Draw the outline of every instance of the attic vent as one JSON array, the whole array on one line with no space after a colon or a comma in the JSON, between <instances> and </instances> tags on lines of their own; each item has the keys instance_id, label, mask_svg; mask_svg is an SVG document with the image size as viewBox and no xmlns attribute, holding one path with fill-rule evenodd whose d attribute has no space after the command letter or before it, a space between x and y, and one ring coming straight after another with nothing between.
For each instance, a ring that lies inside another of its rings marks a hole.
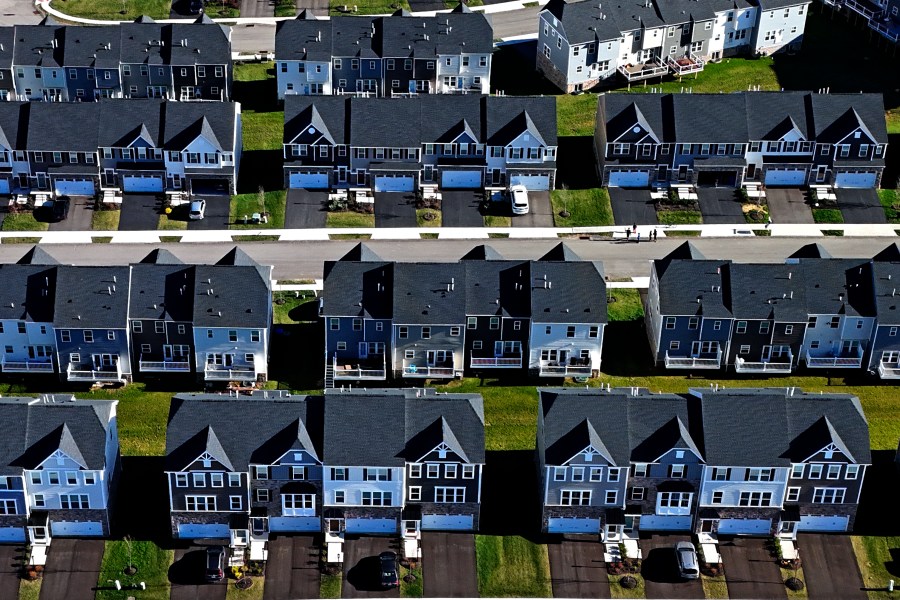
<instances>
[{"instance_id":1,"label":"attic vent","mask_svg":"<svg viewBox=\"0 0 900 600\"><path fill-rule=\"evenodd\" d=\"M792 277L792 272L788 272L788 279L790 280Z\"/></svg>"},{"instance_id":2,"label":"attic vent","mask_svg":"<svg viewBox=\"0 0 900 600\"><path fill-rule=\"evenodd\" d=\"M221 317L222 316L222 312L220 311L217 312L218 317Z\"/></svg>"},{"instance_id":3,"label":"attic vent","mask_svg":"<svg viewBox=\"0 0 900 600\"><path fill-rule=\"evenodd\" d=\"M187 45L187 41L186 39L182 39L180 42L180 44L182 47L186 47Z\"/></svg>"},{"instance_id":4,"label":"attic vent","mask_svg":"<svg viewBox=\"0 0 900 600\"><path fill-rule=\"evenodd\" d=\"M839 301L842 302L844 301L844 295L845 294L841 293L839 295Z\"/></svg>"}]
</instances>

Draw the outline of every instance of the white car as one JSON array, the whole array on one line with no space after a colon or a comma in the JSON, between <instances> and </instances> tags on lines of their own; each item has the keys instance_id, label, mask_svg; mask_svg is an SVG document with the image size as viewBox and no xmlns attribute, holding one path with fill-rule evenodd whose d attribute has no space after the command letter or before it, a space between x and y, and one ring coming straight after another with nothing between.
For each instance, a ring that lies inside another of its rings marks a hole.
<instances>
[{"instance_id":1,"label":"white car","mask_svg":"<svg viewBox=\"0 0 900 600\"><path fill-rule=\"evenodd\" d=\"M190 207L189 218L192 220L202 220L205 215L206 201L202 199L191 202Z\"/></svg>"},{"instance_id":2,"label":"white car","mask_svg":"<svg viewBox=\"0 0 900 600\"><path fill-rule=\"evenodd\" d=\"M523 215L529 213L529 201L527 188L523 185L514 185L509 188L509 194L512 212L515 215Z\"/></svg>"}]
</instances>

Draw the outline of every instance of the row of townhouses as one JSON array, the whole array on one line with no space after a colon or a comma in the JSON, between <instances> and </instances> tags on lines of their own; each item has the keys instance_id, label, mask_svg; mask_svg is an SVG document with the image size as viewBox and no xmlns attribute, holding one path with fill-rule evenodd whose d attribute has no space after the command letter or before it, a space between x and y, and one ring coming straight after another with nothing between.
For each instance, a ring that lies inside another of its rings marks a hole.
<instances>
[{"instance_id":1,"label":"row of townhouses","mask_svg":"<svg viewBox=\"0 0 900 600\"><path fill-rule=\"evenodd\" d=\"M214 23L209 17L203 15L193 22L159 24L146 16L114 26L96 27L61 25L48 16L37 25L20 25L0 27L0 100L68 102L92 101L102 98L162 98L172 100L229 100L232 92L231 28Z\"/></svg>"},{"instance_id":2,"label":"row of townhouses","mask_svg":"<svg viewBox=\"0 0 900 600\"><path fill-rule=\"evenodd\" d=\"M435 93L442 94L489 94L493 36L490 18L482 12L472 12L463 2L451 11L428 17L413 16L402 8L391 16L316 18L310 10L303 10L296 19L279 22L276 29L275 54L278 96L347 94L381 97Z\"/></svg>"},{"instance_id":3,"label":"row of townhouses","mask_svg":"<svg viewBox=\"0 0 900 600\"><path fill-rule=\"evenodd\" d=\"M411 192L417 189L453 188L480 189L520 184L535 190L549 190L555 187L557 156L556 104L554 97L460 96L427 95L402 98L313 97L296 95L285 97L284 157L284 186L291 188L319 188L372 189L376 192Z\"/></svg>"},{"instance_id":4,"label":"row of townhouses","mask_svg":"<svg viewBox=\"0 0 900 600\"><path fill-rule=\"evenodd\" d=\"M483 468L485 461L483 400L476 394L435 394L432 389L328 391L324 396L292 396L286 393L257 391L251 396L202 395L184 394L173 398L168 422L165 464L173 538L229 538L232 546L248 548L252 557L264 546L270 533L326 531L332 534L394 534L433 530L477 530L479 526Z\"/></svg>"},{"instance_id":5,"label":"row of townhouses","mask_svg":"<svg viewBox=\"0 0 900 600\"><path fill-rule=\"evenodd\" d=\"M629 82L672 75L681 76L702 71L707 62L741 54L769 55L779 51L800 49L810 0L740 0L729 2L713 0L646 0L624 4L591 0L551 0L538 14L537 71L565 92L577 92L605 84L620 76Z\"/></svg>"},{"instance_id":6,"label":"row of townhouses","mask_svg":"<svg viewBox=\"0 0 900 600\"><path fill-rule=\"evenodd\" d=\"M880 94L824 94L805 92L745 92L729 94L602 94L598 99L595 151L602 185L625 187L647 187L681 183L709 186L739 187L750 182L771 186L799 187L817 184L851 188L873 188L879 185L884 168L888 141L883 98Z\"/></svg>"},{"instance_id":7,"label":"row of townhouses","mask_svg":"<svg viewBox=\"0 0 900 600\"><path fill-rule=\"evenodd\" d=\"M76 266L62 264L37 246L16 264L0 264L0 351L0 368L3 374L56 373L67 382L129 382L135 377L192 374L206 382L250 381L266 380L267 372L269 331L272 318L271 267L261 266L236 247L215 264L184 264L166 250L155 250L140 263L126 266Z\"/></svg>"},{"instance_id":8,"label":"row of townhouses","mask_svg":"<svg viewBox=\"0 0 900 600\"><path fill-rule=\"evenodd\" d=\"M900 0L822 0L823 4L836 10L847 9L848 14L854 14L863 19L867 27L894 43L900 42Z\"/></svg>"},{"instance_id":9,"label":"row of townhouses","mask_svg":"<svg viewBox=\"0 0 900 600\"><path fill-rule=\"evenodd\" d=\"M540 391L537 440L544 532L600 534L605 542L621 542L646 531L691 531L701 534L781 536L792 540L798 531L852 531L865 474L871 462L868 426L857 397L844 394L811 394L793 388L693 389L686 395L652 393L640 388L603 390L570 388L544 389Z\"/></svg>"},{"instance_id":10,"label":"row of townhouses","mask_svg":"<svg viewBox=\"0 0 900 600\"><path fill-rule=\"evenodd\" d=\"M514 371L545 377L589 377L599 373L604 329L607 319L606 288L601 263L582 260L562 243L538 260L506 260L490 247L478 246L458 261L433 263L384 261L362 243L338 261L326 263L321 313L325 321L325 387L347 380L448 379L471 373Z\"/></svg>"},{"instance_id":11,"label":"row of townhouses","mask_svg":"<svg viewBox=\"0 0 900 600\"><path fill-rule=\"evenodd\" d=\"M707 258L687 242L662 259L653 260L644 317L655 364L670 369L720 369L733 367L737 373L787 374L802 364L809 369L864 369L885 379L900 378L900 317L897 310L897 279L900 275L900 248L894 243L870 259L833 258L817 244L806 246L782 263L742 263Z\"/></svg>"},{"instance_id":12,"label":"row of townhouses","mask_svg":"<svg viewBox=\"0 0 900 600\"><path fill-rule=\"evenodd\" d=\"M92 195L122 192L186 192L202 194L231 194L236 189L242 146L240 105L232 102L202 103L179 103L156 99L117 99L91 103L57 104L18 102L0 103L0 194Z\"/></svg>"}]
</instances>

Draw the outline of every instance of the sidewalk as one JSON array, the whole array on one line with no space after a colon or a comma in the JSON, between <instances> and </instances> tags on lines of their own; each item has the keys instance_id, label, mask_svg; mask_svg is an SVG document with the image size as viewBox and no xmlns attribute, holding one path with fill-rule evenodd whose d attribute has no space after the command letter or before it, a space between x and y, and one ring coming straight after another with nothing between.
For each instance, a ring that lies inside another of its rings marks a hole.
<instances>
[{"instance_id":1,"label":"sidewalk","mask_svg":"<svg viewBox=\"0 0 900 600\"><path fill-rule=\"evenodd\" d=\"M51 6L51 0L35 0L34 4L38 9L60 20L78 24L100 26L117 25L121 23L128 23L132 21L104 20L91 19L68 15ZM526 8L525 4L532 4L534 0L514 0L486 6L471 7L472 12L482 12L489 14L513 11ZM290 20L295 17L268 17L246 18L236 17L238 18L228 18L214 19L215 23L239 25L275 25L278 21ZM196 20L196 16L179 19L161 19L156 22L165 24L191 22ZM414 16L433 16L437 14L451 12L449 9L438 11L424 11L410 13ZM541 7L546 4L549 0L536 0ZM387 15L357 15L361 16L389 16ZM330 19L330 16L321 16L320 19Z\"/></svg>"},{"instance_id":2,"label":"sidewalk","mask_svg":"<svg viewBox=\"0 0 900 600\"><path fill-rule=\"evenodd\" d=\"M179 238L181 243L233 242L234 236L245 239L260 236L266 239L276 238L280 241L326 241L335 236L363 236L377 240L419 240L423 234L444 240L459 239L487 239L491 237L507 237L513 239L545 239L563 236L577 236L618 243L638 243L636 233L640 233L640 243L650 243L651 232L655 230L660 238L670 237L741 238L757 236L753 231L770 232L771 237L823 237L825 231L842 231L846 237L896 237L900 224L792 224L753 225L739 224L735 225L713 225L637 226L637 232L626 236L627 226L559 228L340 228L314 229L280 229L189 231L61 231L30 231L0 232L0 243L15 243L16 238L31 240L38 239L39 243L54 244L93 243L95 239L102 238L98 243L133 243L160 244L160 237Z\"/></svg>"}]
</instances>

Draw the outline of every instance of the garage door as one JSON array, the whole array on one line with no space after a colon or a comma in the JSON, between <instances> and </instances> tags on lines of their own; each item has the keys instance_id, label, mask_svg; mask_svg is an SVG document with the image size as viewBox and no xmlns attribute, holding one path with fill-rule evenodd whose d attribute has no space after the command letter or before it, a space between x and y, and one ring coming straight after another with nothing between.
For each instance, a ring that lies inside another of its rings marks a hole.
<instances>
[{"instance_id":1,"label":"garage door","mask_svg":"<svg viewBox=\"0 0 900 600\"><path fill-rule=\"evenodd\" d=\"M394 533L398 532L398 523L396 519L362 519L356 518L354 519L347 519L345 523L345 529L348 534L352 533L357 534L370 533L374 534L383 533Z\"/></svg>"},{"instance_id":2,"label":"garage door","mask_svg":"<svg viewBox=\"0 0 900 600\"><path fill-rule=\"evenodd\" d=\"M123 177L123 192L137 192L135 193L145 192L149 193L154 192L164 192L164 181L161 176L151 175L127 175Z\"/></svg>"},{"instance_id":3,"label":"garage door","mask_svg":"<svg viewBox=\"0 0 900 600\"><path fill-rule=\"evenodd\" d=\"M848 530L849 520L848 516L815 516L808 515L800 517L800 521L797 527L798 531L838 532L844 532Z\"/></svg>"},{"instance_id":4,"label":"garage door","mask_svg":"<svg viewBox=\"0 0 900 600\"><path fill-rule=\"evenodd\" d=\"M519 174L510 176L510 185L524 185L528 190L543 191L549 190L550 184L550 180L549 175L536 175Z\"/></svg>"},{"instance_id":5,"label":"garage door","mask_svg":"<svg viewBox=\"0 0 900 600\"><path fill-rule=\"evenodd\" d=\"M728 187L735 187L737 180L737 173L733 171L700 171L697 177L697 186Z\"/></svg>"},{"instance_id":6,"label":"garage door","mask_svg":"<svg viewBox=\"0 0 900 600\"><path fill-rule=\"evenodd\" d=\"M74 195L93 196L95 193L95 188L92 180L76 179L63 179L54 179L55 190L58 195Z\"/></svg>"},{"instance_id":7,"label":"garage door","mask_svg":"<svg viewBox=\"0 0 900 600\"><path fill-rule=\"evenodd\" d=\"M861 172L846 172L838 173L835 177L834 187L847 188L874 188L876 184L876 172Z\"/></svg>"},{"instance_id":8,"label":"garage door","mask_svg":"<svg viewBox=\"0 0 900 600\"><path fill-rule=\"evenodd\" d=\"M26 537L24 528L14 528L11 527L7 528L0 528L0 543L18 543L25 542Z\"/></svg>"},{"instance_id":9,"label":"garage door","mask_svg":"<svg viewBox=\"0 0 900 600\"><path fill-rule=\"evenodd\" d=\"M221 539L230 537L230 532L227 524L181 524L178 528L178 537L184 539L216 538Z\"/></svg>"},{"instance_id":10,"label":"garage door","mask_svg":"<svg viewBox=\"0 0 900 600\"><path fill-rule=\"evenodd\" d=\"M230 194L230 187L228 179L192 179L190 181L190 188L193 193L199 195L226 195Z\"/></svg>"},{"instance_id":11,"label":"garage door","mask_svg":"<svg viewBox=\"0 0 900 600\"><path fill-rule=\"evenodd\" d=\"M0 194L6 194L10 193L10 183L8 179L0 179Z\"/></svg>"},{"instance_id":12,"label":"garage door","mask_svg":"<svg viewBox=\"0 0 900 600\"><path fill-rule=\"evenodd\" d=\"M103 530L101 522L79 522L51 521L51 536L103 536Z\"/></svg>"},{"instance_id":13,"label":"garage door","mask_svg":"<svg viewBox=\"0 0 900 600\"><path fill-rule=\"evenodd\" d=\"M308 172L306 173L290 173L289 183L291 188L317 189L321 189L329 187L328 175L325 173Z\"/></svg>"},{"instance_id":14,"label":"garage door","mask_svg":"<svg viewBox=\"0 0 900 600\"><path fill-rule=\"evenodd\" d=\"M789 169L769 168L766 172L764 184L772 186L800 186L805 185L807 173L804 169Z\"/></svg>"},{"instance_id":15,"label":"garage door","mask_svg":"<svg viewBox=\"0 0 900 600\"><path fill-rule=\"evenodd\" d=\"M640 530L676 531L681 530L689 531L691 528L692 520L690 516L670 516L642 515L640 519Z\"/></svg>"},{"instance_id":16,"label":"garage door","mask_svg":"<svg viewBox=\"0 0 900 600\"><path fill-rule=\"evenodd\" d=\"M769 535L771 531L771 521L758 519L757 520L747 519L721 519L719 523L718 530L718 534L745 535Z\"/></svg>"},{"instance_id":17,"label":"garage door","mask_svg":"<svg viewBox=\"0 0 900 600\"><path fill-rule=\"evenodd\" d=\"M269 517L269 528L271 532L312 531L321 531L321 525L319 517Z\"/></svg>"},{"instance_id":18,"label":"garage door","mask_svg":"<svg viewBox=\"0 0 900 600\"><path fill-rule=\"evenodd\" d=\"M612 187L649 187L650 175L650 171L642 171L634 170L632 171L614 171L610 173L608 186Z\"/></svg>"},{"instance_id":19,"label":"garage door","mask_svg":"<svg viewBox=\"0 0 900 600\"><path fill-rule=\"evenodd\" d=\"M577 518L550 518L548 522L548 533L591 533L595 534L599 533L600 525L599 519Z\"/></svg>"},{"instance_id":20,"label":"garage door","mask_svg":"<svg viewBox=\"0 0 900 600\"><path fill-rule=\"evenodd\" d=\"M481 171L443 171L441 178L441 186L444 188L469 189L476 189L482 187L482 175Z\"/></svg>"},{"instance_id":21,"label":"garage door","mask_svg":"<svg viewBox=\"0 0 900 600\"><path fill-rule=\"evenodd\" d=\"M383 175L374 177L375 185L374 191L379 192L413 192L415 184L415 178L411 176L385 176Z\"/></svg>"},{"instance_id":22,"label":"garage door","mask_svg":"<svg viewBox=\"0 0 900 600\"><path fill-rule=\"evenodd\" d=\"M473 515L422 515L421 528L424 530L460 530L469 531L474 529Z\"/></svg>"}]
</instances>

